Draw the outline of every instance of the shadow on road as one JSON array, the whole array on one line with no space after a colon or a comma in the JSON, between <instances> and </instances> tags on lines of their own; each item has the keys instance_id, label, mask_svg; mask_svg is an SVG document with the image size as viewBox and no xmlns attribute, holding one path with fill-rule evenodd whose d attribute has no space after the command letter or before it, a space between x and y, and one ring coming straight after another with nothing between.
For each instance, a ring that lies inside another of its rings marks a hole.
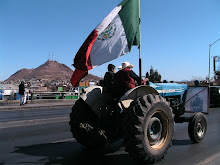
<instances>
[{"instance_id":1,"label":"shadow on road","mask_svg":"<svg viewBox=\"0 0 220 165\"><path fill-rule=\"evenodd\" d=\"M119 146L112 146L114 147L110 149L111 152L106 154L95 152L87 149L83 147L79 144L75 142L61 142L57 143L51 143L35 145L28 146L24 146L16 147L16 150L12 153L21 153L26 155L35 156L46 157L35 162L47 165L58 164L67 165L72 164L81 165L85 165L92 164L101 165L105 164L106 165L111 164L118 165L125 164L129 165L130 164L135 165L139 163L130 158L128 154L125 152L123 148L121 148L115 149Z\"/></svg>"},{"instance_id":2,"label":"shadow on road","mask_svg":"<svg viewBox=\"0 0 220 165\"><path fill-rule=\"evenodd\" d=\"M178 140L174 139L172 142L173 147L174 146L185 145L190 145L194 143L190 140Z\"/></svg>"},{"instance_id":3,"label":"shadow on road","mask_svg":"<svg viewBox=\"0 0 220 165\"><path fill-rule=\"evenodd\" d=\"M122 146L122 142L114 143L116 144L111 145L109 152L109 153L105 154L97 152L92 151L85 148L76 142L60 142L58 143L50 143L42 144L27 146L22 146L16 147L16 150L12 152L15 153L20 153L31 156L37 156L44 157L46 158L42 158L35 163L39 163L47 165L57 164L68 165L72 164L81 165L86 165L90 164L103 165L103 164L108 165L120 165L124 164L129 165L138 165L138 162L129 157L128 153L124 151L124 149ZM174 138L173 143L174 146L183 145L189 145L193 143L189 140L175 140Z\"/></svg>"}]
</instances>

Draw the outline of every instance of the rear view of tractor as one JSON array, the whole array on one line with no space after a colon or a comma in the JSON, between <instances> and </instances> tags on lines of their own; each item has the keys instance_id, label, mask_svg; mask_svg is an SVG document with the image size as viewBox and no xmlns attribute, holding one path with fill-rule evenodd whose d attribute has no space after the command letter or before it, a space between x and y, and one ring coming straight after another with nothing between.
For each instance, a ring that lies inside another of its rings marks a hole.
<instances>
[{"instance_id":1,"label":"rear view of tractor","mask_svg":"<svg viewBox=\"0 0 220 165\"><path fill-rule=\"evenodd\" d=\"M183 116L186 111L185 102L189 103L191 99L186 100L186 96L188 92L188 86L184 85L172 83L156 84L150 83L150 86L138 86L129 90L120 98L115 98L101 86L94 86L84 89L81 98L77 100L70 115L70 125L73 136L79 143L88 148L105 152L108 148L108 146L120 139L124 140L125 149L132 158L149 163L154 163L162 159L167 151L171 146L174 133L174 123L190 122L188 129L190 139L196 142L201 142L205 137L207 126L205 115L201 111L201 105L196 104L203 102L200 98L191 104L199 112L190 117ZM131 51L132 46L138 46L139 52L139 77L142 77L141 30L140 22L141 24L140 9L141 5L140 0L123 0L120 4L115 7L90 34L80 48L75 56L73 65L75 68L71 80L72 85L76 87L80 80L88 74L89 70L127 54ZM131 87L135 86L135 81L133 83Z\"/></svg>"},{"instance_id":2,"label":"rear view of tractor","mask_svg":"<svg viewBox=\"0 0 220 165\"><path fill-rule=\"evenodd\" d=\"M207 128L206 116L200 112L195 113L190 117L183 117L185 110L185 106L187 90L188 89L187 85L171 83L158 84L150 83L150 86L139 86L128 91L118 100L114 99L109 93L105 93L102 86L95 86L84 89L83 94L80 99L78 99L72 109L72 113L70 115L70 122L69 122L73 136L79 143L88 148L105 152L109 145L120 139L123 139L126 151L135 159L149 163L154 163L162 159L167 151L171 146L174 133L174 123L189 122L188 130L190 139L197 143L202 141L205 136Z\"/></svg>"}]
</instances>

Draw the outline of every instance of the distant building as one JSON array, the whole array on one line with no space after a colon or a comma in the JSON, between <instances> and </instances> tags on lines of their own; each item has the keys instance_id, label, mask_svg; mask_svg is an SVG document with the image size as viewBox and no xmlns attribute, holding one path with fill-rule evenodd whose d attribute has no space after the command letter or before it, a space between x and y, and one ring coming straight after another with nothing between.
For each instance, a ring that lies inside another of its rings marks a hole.
<instances>
[{"instance_id":1,"label":"distant building","mask_svg":"<svg viewBox=\"0 0 220 165\"><path fill-rule=\"evenodd\" d=\"M0 84L0 100L9 100L7 99L12 100L17 99L17 94L19 90L19 87L17 85L11 84Z\"/></svg>"}]
</instances>

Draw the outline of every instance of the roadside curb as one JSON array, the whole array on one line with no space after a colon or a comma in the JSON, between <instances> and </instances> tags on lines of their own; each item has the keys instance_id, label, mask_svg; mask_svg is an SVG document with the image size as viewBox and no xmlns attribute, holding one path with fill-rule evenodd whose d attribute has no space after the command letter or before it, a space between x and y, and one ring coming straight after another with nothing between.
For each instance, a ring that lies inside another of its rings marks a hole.
<instances>
[{"instance_id":1,"label":"roadside curb","mask_svg":"<svg viewBox=\"0 0 220 165\"><path fill-rule=\"evenodd\" d=\"M22 106L18 105L12 105L4 106L0 106L0 111L3 110L17 110L30 109L45 108L61 107L69 107L73 106L76 100L72 100L72 102L64 103L66 102L62 103L45 103L41 104L43 103L39 104L26 104Z\"/></svg>"}]
</instances>

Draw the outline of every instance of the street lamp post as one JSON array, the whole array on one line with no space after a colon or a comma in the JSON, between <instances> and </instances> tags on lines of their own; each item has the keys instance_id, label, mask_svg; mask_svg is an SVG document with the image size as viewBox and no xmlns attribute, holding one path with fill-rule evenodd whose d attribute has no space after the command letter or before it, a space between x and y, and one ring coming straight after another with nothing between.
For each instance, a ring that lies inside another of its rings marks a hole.
<instances>
[{"instance_id":1,"label":"street lamp post","mask_svg":"<svg viewBox=\"0 0 220 165\"><path fill-rule=\"evenodd\" d=\"M210 68L211 64L210 66L211 60L211 48L214 44L220 40L220 38L214 42L213 43L209 45L209 76L208 74L209 82L209 87L210 85Z\"/></svg>"}]
</instances>

